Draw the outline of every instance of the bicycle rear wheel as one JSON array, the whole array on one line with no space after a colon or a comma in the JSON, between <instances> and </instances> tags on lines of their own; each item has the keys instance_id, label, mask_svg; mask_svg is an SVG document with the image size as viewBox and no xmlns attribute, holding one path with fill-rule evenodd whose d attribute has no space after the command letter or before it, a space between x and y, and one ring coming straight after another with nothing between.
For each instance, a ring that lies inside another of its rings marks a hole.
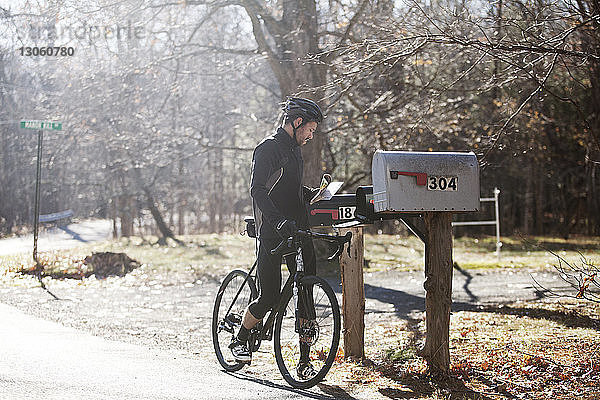
<instances>
[{"instance_id":1,"label":"bicycle rear wheel","mask_svg":"<svg viewBox=\"0 0 600 400\"><path fill-rule=\"evenodd\" d=\"M310 388L322 380L330 369L336 357L339 343L341 322L338 303L334 292L326 281L316 276L305 276L301 282L301 286L305 293L311 293L316 317L314 320L300 320L302 335L297 332L296 327L295 306L293 296L289 293L285 302L286 306L284 311L280 312L277 317L274 330L274 345L277 364L285 380L295 388ZM310 345L309 360L317 373L313 378L305 379L298 375L297 369L300 361L300 340Z\"/></svg>"},{"instance_id":2,"label":"bicycle rear wheel","mask_svg":"<svg viewBox=\"0 0 600 400\"><path fill-rule=\"evenodd\" d=\"M245 364L236 361L228 348L238 330L241 325L245 310L249 303L257 297L257 291L254 282L250 279L246 280L247 272L240 270L234 270L229 273L222 282L215 299L212 322L212 336L214 348L218 361L225 370L230 371L236 371L242 368Z\"/></svg>"}]
</instances>

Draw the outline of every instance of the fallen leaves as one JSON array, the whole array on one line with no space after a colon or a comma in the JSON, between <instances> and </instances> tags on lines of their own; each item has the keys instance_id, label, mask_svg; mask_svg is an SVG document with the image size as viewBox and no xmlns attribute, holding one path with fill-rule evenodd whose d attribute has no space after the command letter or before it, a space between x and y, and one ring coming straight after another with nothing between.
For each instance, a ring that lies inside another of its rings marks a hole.
<instances>
[{"instance_id":1,"label":"fallen leaves","mask_svg":"<svg viewBox=\"0 0 600 400\"><path fill-rule=\"evenodd\" d=\"M495 392L516 397L577 399L599 394L596 383L600 378L600 369L593 371L600 363L597 344L600 340L600 335L595 325L597 321L586 315L581 315L559 304L538 302L525 307L521 304L488 312L462 312L454 314L451 325L452 349L451 353L453 360L451 371L454 376L467 382L469 386L487 393Z\"/></svg>"}]
</instances>

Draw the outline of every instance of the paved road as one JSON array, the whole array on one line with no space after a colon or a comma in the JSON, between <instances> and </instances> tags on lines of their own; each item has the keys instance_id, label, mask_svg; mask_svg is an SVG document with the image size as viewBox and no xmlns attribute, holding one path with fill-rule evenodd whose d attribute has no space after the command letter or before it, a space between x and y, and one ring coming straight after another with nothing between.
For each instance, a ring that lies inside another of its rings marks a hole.
<instances>
[{"instance_id":1,"label":"paved road","mask_svg":"<svg viewBox=\"0 0 600 400\"><path fill-rule=\"evenodd\" d=\"M38 238L38 252L75 247L87 243L105 240L109 237L112 231L111 221L98 219L87 220L65 226L49 228L47 231L41 232ZM0 240L0 255L4 255L28 252L33 252L33 235L27 235L22 237Z\"/></svg>"},{"instance_id":2,"label":"paved road","mask_svg":"<svg viewBox=\"0 0 600 400\"><path fill-rule=\"evenodd\" d=\"M74 329L26 315L12 307L0 303L0 394L0 398L5 399L186 399L282 399L310 398L329 399L333 397L306 391L297 391L283 385L279 386L270 382L263 382L221 372L213 363L196 359L191 359L180 353L154 349L103 339Z\"/></svg>"}]
</instances>

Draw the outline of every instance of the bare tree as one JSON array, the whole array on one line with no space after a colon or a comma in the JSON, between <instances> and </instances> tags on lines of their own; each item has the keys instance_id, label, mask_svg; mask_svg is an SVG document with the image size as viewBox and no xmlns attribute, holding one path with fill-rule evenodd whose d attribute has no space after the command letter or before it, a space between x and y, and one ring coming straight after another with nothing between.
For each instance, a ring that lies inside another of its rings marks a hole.
<instances>
[{"instance_id":1,"label":"bare tree","mask_svg":"<svg viewBox=\"0 0 600 400\"><path fill-rule=\"evenodd\" d=\"M353 154L352 170L357 177L368 165L373 149L472 150L478 154L483 167L484 190L491 191L495 185L508 190L503 198L503 218L506 231L523 230L527 232L558 232L565 236L574 231L597 234L599 228L597 156L598 143L594 120L598 109L592 96L597 78L598 47L590 46L598 36L597 22L598 14L593 2L569 2L541 1L526 3L504 0L493 4L488 11L467 3L445 0L423 2L410 0L402 2L393 21L369 19L370 35L362 40L358 29L352 32L353 41L337 49L338 58L332 59L332 81L338 86L340 116L329 133L335 141L328 150L333 165L338 165L347 131L351 131L359 151ZM534 165L534 174L522 175L523 165Z\"/></svg>"},{"instance_id":2,"label":"bare tree","mask_svg":"<svg viewBox=\"0 0 600 400\"><path fill-rule=\"evenodd\" d=\"M594 1L498 1L485 10L455 0L415 1L272 2L247 0L175 3L155 3L133 0L115 4L100 0L85 5L63 0L27 9L0 10L4 38L0 68L2 119L14 125L0 125L0 158L3 201L0 205L4 231L31 221L30 198L34 142L13 124L24 115L65 120L65 132L45 138L43 203L49 212L67 206L80 215L113 216L129 235L144 231L160 234L147 202L147 187L166 227L179 232L232 230L242 214L250 211L247 183L252 147L274 127L277 103L290 93L311 96L326 106L328 116L318 139L306 153L308 178L317 179L324 168L345 178L347 190L370 182L370 160L375 149L474 150L482 161L482 180L484 193L499 185L503 191L503 228L507 234L518 230L533 233L597 233L600 204L597 143L598 12ZM76 57L51 59L20 57L14 50L30 43L30 25L36 36L77 47ZM104 26L121 31L121 39L103 33ZM126 37L127 28L144 34ZM531 165L533 174L523 176L523 169Z\"/></svg>"}]
</instances>

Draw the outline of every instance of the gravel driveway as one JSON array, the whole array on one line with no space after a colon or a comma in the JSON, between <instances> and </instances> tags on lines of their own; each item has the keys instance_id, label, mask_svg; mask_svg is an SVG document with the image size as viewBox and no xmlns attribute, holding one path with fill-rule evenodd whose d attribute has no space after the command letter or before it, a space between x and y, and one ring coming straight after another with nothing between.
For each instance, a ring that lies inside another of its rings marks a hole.
<instances>
[{"instance_id":1,"label":"gravel driveway","mask_svg":"<svg viewBox=\"0 0 600 400\"><path fill-rule=\"evenodd\" d=\"M100 280L93 277L83 280L53 280L45 278L46 285L52 295L42 289L33 277L15 277L7 275L0 280L0 302L12 305L27 313L80 329L108 338L128 342L184 351L198 356L214 358L210 334L210 325L213 303L219 283L217 278L206 276L202 277L191 271L160 273L144 265L124 277L111 277ZM497 270L473 271L455 270L453 311L475 309L480 305L505 303L539 298L542 294L534 288L532 276L544 286L566 291L564 283L555 275L547 272L534 272ZM422 272L367 272L364 276L365 283L366 311L365 320L368 332L376 326L403 323L422 319L425 302ZM336 277L328 277L329 281L341 300L340 280Z\"/></svg>"}]
</instances>

